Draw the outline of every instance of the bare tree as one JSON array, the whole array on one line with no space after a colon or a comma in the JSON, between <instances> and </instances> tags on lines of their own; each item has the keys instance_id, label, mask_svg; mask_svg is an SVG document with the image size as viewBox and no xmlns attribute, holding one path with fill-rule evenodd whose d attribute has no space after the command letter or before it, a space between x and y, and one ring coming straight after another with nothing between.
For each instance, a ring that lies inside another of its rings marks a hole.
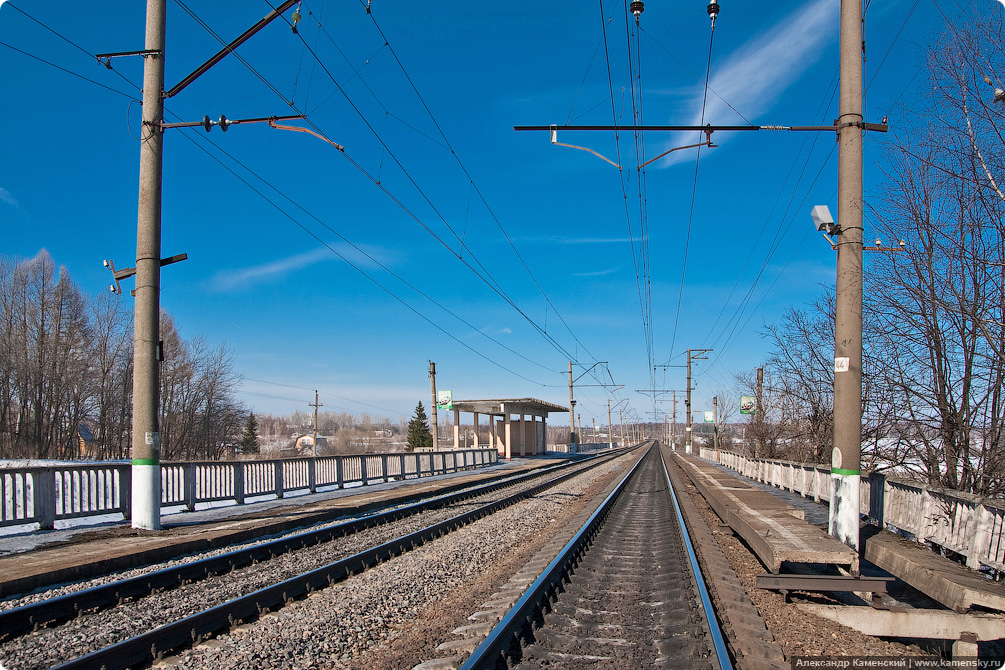
<instances>
[{"instance_id":1,"label":"bare tree","mask_svg":"<svg viewBox=\"0 0 1005 670\"><path fill-rule=\"evenodd\" d=\"M903 129L889 145L886 196L875 212L878 228L885 235L908 242L903 253L876 256L871 264L870 301L878 322L887 379L894 391L889 406L901 418L887 447L906 469L917 469L931 483L983 494L1001 493L1005 479L1005 451L1002 444L1005 413L1005 239L1005 196L1001 188L1005 164L1005 141L1001 135L1004 108L996 92L1005 61L995 27L1001 28L1000 16L989 16L986 23L952 28L932 48L927 59L931 93L923 112L909 115Z\"/></svg>"}]
</instances>

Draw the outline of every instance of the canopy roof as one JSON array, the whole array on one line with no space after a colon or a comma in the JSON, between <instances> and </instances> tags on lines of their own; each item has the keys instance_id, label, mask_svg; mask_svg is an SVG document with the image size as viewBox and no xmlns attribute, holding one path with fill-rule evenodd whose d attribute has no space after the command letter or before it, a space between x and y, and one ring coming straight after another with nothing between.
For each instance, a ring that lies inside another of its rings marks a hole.
<instances>
[{"instance_id":1,"label":"canopy roof","mask_svg":"<svg viewBox=\"0 0 1005 670\"><path fill-rule=\"evenodd\" d=\"M546 418L550 412L567 412L569 408L532 398L522 398L518 399L454 400L453 411L493 415L516 414L529 414Z\"/></svg>"}]
</instances>

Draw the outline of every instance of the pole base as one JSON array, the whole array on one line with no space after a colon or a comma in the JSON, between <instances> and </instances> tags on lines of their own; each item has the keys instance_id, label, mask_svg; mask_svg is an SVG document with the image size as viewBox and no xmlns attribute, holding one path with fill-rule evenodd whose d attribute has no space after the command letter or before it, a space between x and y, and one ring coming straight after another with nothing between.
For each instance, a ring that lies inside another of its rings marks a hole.
<instances>
[{"instance_id":1,"label":"pole base","mask_svg":"<svg viewBox=\"0 0 1005 670\"><path fill-rule=\"evenodd\" d=\"M829 515L829 534L854 549L859 551L860 513L860 474L841 474L832 472L832 494Z\"/></svg>"},{"instance_id":2,"label":"pole base","mask_svg":"<svg viewBox=\"0 0 1005 670\"><path fill-rule=\"evenodd\" d=\"M160 516L161 496L161 465L137 464L133 463L132 467L131 504L132 528L158 530L162 529Z\"/></svg>"}]
</instances>

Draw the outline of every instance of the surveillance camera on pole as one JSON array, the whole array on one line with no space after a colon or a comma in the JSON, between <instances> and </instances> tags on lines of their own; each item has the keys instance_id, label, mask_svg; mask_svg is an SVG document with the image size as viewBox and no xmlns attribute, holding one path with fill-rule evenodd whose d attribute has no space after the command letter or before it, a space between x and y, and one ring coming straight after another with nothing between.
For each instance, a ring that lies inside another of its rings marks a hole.
<instances>
[{"instance_id":1,"label":"surveillance camera on pole","mask_svg":"<svg viewBox=\"0 0 1005 670\"><path fill-rule=\"evenodd\" d=\"M817 231L822 232L829 236L832 236L839 232L839 228L836 224L828 206L824 205L818 205L813 207L811 213L811 217L815 225Z\"/></svg>"}]
</instances>

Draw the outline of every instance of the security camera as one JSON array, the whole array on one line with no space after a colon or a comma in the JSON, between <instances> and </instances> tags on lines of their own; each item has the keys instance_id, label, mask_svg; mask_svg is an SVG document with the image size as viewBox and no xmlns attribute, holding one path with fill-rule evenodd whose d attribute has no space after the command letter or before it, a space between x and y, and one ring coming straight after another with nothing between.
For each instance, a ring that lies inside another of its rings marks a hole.
<instances>
[{"instance_id":1,"label":"security camera","mask_svg":"<svg viewBox=\"0 0 1005 670\"><path fill-rule=\"evenodd\" d=\"M832 216L829 209L826 205L819 205L812 208L811 213L811 217L816 227L816 231L825 232L830 234L836 227Z\"/></svg>"}]
</instances>

